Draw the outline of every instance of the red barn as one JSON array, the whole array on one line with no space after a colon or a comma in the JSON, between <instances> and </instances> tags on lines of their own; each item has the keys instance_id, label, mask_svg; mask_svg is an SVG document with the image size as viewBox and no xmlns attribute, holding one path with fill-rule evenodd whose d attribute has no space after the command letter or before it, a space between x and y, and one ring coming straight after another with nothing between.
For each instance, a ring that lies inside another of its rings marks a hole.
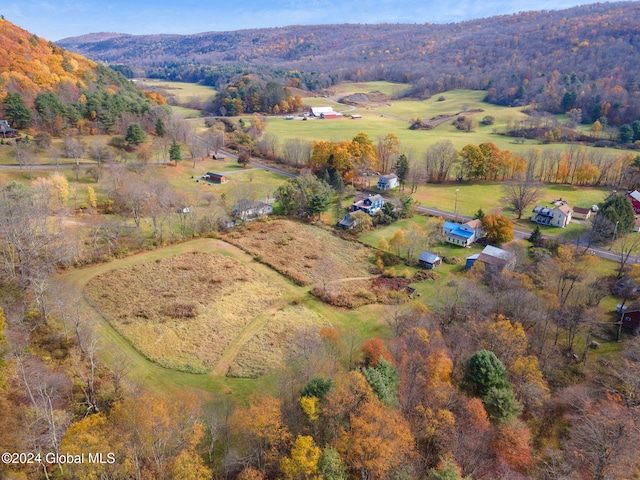
<instances>
[{"instance_id":1,"label":"red barn","mask_svg":"<svg viewBox=\"0 0 640 480\"><path fill-rule=\"evenodd\" d=\"M208 172L206 174L201 177L202 178L207 181L215 183L226 183L227 181L226 177L224 175Z\"/></svg>"},{"instance_id":2,"label":"red barn","mask_svg":"<svg viewBox=\"0 0 640 480\"><path fill-rule=\"evenodd\" d=\"M629 192L628 195L633 207L635 213L640 213L640 193L636 190L632 191L634 192Z\"/></svg>"},{"instance_id":3,"label":"red barn","mask_svg":"<svg viewBox=\"0 0 640 480\"><path fill-rule=\"evenodd\" d=\"M629 331L634 335L640 334L640 304L634 303L623 309L621 316L622 326Z\"/></svg>"}]
</instances>

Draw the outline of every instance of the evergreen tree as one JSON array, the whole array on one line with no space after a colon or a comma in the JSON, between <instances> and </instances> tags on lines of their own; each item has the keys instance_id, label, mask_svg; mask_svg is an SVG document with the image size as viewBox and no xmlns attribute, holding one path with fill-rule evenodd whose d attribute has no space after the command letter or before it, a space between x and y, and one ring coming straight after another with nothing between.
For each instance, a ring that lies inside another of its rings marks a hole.
<instances>
[{"instance_id":1,"label":"evergreen tree","mask_svg":"<svg viewBox=\"0 0 640 480\"><path fill-rule=\"evenodd\" d=\"M486 412L492 422L498 424L504 423L517 416L522 411L522 407L516 399L513 391L509 388L491 388L487 394L482 397Z\"/></svg>"},{"instance_id":2,"label":"evergreen tree","mask_svg":"<svg viewBox=\"0 0 640 480\"><path fill-rule=\"evenodd\" d=\"M533 246L537 246L539 245L542 238L541 230L538 224L535 228L529 237L528 236L527 240L532 243Z\"/></svg>"},{"instance_id":3,"label":"evergreen tree","mask_svg":"<svg viewBox=\"0 0 640 480\"><path fill-rule=\"evenodd\" d=\"M130 144L137 145L146 141L146 135L141 126L137 123L131 123L128 128L125 136L125 140Z\"/></svg>"},{"instance_id":4,"label":"evergreen tree","mask_svg":"<svg viewBox=\"0 0 640 480\"><path fill-rule=\"evenodd\" d=\"M22 97L19 93L13 93L9 92L4 101L4 107L5 115L8 121L13 127L21 129L22 128L28 128L31 124L32 119L30 110L26 106Z\"/></svg>"},{"instance_id":5,"label":"evergreen tree","mask_svg":"<svg viewBox=\"0 0 640 480\"><path fill-rule=\"evenodd\" d=\"M619 138L620 142L625 143L630 143L633 141L634 137L634 133L633 129L630 125L626 124L625 124L620 127L619 132Z\"/></svg>"},{"instance_id":6,"label":"evergreen tree","mask_svg":"<svg viewBox=\"0 0 640 480\"><path fill-rule=\"evenodd\" d=\"M477 212L475 213L473 217L474 219L478 219L482 221L485 217L486 215L482 208L479 208Z\"/></svg>"},{"instance_id":7,"label":"evergreen tree","mask_svg":"<svg viewBox=\"0 0 640 480\"><path fill-rule=\"evenodd\" d=\"M162 118L158 117L155 123L154 130L155 130L155 134L159 137L163 137L166 133L166 127Z\"/></svg>"},{"instance_id":8,"label":"evergreen tree","mask_svg":"<svg viewBox=\"0 0 640 480\"><path fill-rule=\"evenodd\" d=\"M490 390L495 388L500 389L510 388L507 378L507 373L504 366L492 351L482 350L473 354L468 360L465 367L463 382L464 389L473 396L483 398Z\"/></svg>"},{"instance_id":9,"label":"evergreen tree","mask_svg":"<svg viewBox=\"0 0 640 480\"><path fill-rule=\"evenodd\" d=\"M404 184L409 172L409 161L405 154L401 154L398 158L394 166L395 172L398 178L399 183L402 188L404 187Z\"/></svg>"},{"instance_id":10,"label":"evergreen tree","mask_svg":"<svg viewBox=\"0 0 640 480\"><path fill-rule=\"evenodd\" d=\"M327 394L334 384L333 380L330 378L325 378L318 376L310 380L307 384L301 391L301 397L315 397L320 400L324 399L325 395Z\"/></svg>"},{"instance_id":11,"label":"evergreen tree","mask_svg":"<svg viewBox=\"0 0 640 480\"><path fill-rule=\"evenodd\" d=\"M372 388L379 400L386 405L391 405L395 404L398 391L399 382L397 369L391 363L382 357L375 367L367 367L362 370L363 375Z\"/></svg>"},{"instance_id":12,"label":"evergreen tree","mask_svg":"<svg viewBox=\"0 0 640 480\"><path fill-rule=\"evenodd\" d=\"M169 157L171 161L175 161L176 163L182 160L182 154L181 145L175 140L173 140L169 150Z\"/></svg>"},{"instance_id":13,"label":"evergreen tree","mask_svg":"<svg viewBox=\"0 0 640 480\"><path fill-rule=\"evenodd\" d=\"M603 204L600 207L598 215L601 215L607 218L613 225L617 225L616 232L619 234L630 232L635 224L635 214L631 202L626 194L617 194L612 196Z\"/></svg>"}]
</instances>

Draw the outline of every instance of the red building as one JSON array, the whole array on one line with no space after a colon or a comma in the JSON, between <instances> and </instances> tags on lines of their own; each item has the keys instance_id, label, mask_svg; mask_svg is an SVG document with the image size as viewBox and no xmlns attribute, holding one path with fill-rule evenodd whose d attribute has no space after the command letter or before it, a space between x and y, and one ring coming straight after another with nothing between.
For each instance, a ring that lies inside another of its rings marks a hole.
<instances>
[{"instance_id":1,"label":"red building","mask_svg":"<svg viewBox=\"0 0 640 480\"><path fill-rule=\"evenodd\" d=\"M640 193L636 190L632 191L634 192L629 192L628 195L633 207L635 213L640 213Z\"/></svg>"}]
</instances>

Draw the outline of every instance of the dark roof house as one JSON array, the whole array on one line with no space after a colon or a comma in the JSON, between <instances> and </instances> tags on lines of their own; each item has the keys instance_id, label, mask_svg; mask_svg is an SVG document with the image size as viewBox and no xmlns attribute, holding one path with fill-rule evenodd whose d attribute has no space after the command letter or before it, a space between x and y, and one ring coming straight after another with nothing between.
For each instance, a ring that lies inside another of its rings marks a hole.
<instances>
[{"instance_id":1,"label":"dark roof house","mask_svg":"<svg viewBox=\"0 0 640 480\"><path fill-rule=\"evenodd\" d=\"M437 255L433 253L427 251L423 251L420 255L418 259L419 264L424 268L428 269L432 269L442 264L442 259Z\"/></svg>"},{"instance_id":2,"label":"dark roof house","mask_svg":"<svg viewBox=\"0 0 640 480\"><path fill-rule=\"evenodd\" d=\"M483 263L487 272L494 273L498 273L504 270L514 270L516 262L516 257L514 253L494 246L487 245L479 255L474 259L475 255L468 258L467 257L466 268L470 268L477 262Z\"/></svg>"},{"instance_id":3,"label":"dark roof house","mask_svg":"<svg viewBox=\"0 0 640 480\"><path fill-rule=\"evenodd\" d=\"M4 138L10 138L17 137L19 134L18 130L15 129L9 126L8 122L5 120L0 120L0 136Z\"/></svg>"}]
</instances>

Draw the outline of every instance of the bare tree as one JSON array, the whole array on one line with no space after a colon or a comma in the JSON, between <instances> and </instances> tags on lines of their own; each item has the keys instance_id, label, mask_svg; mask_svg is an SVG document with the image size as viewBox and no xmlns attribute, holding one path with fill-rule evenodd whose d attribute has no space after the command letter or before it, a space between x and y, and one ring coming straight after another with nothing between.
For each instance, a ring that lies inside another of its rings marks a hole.
<instances>
[{"instance_id":1,"label":"bare tree","mask_svg":"<svg viewBox=\"0 0 640 480\"><path fill-rule=\"evenodd\" d=\"M435 143L428 148L424 158L426 181L433 183L441 183L447 180L451 169L457 158L457 154L455 148L450 140L444 140Z\"/></svg>"},{"instance_id":2,"label":"bare tree","mask_svg":"<svg viewBox=\"0 0 640 480\"><path fill-rule=\"evenodd\" d=\"M514 208L518 215L518 219L521 219L524 211L528 206L536 202L541 196L544 190L544 185L536 181L531 177L524 177L514 182L506 183L503 187L507 202Z\"/></svg>"}]
</instances>

